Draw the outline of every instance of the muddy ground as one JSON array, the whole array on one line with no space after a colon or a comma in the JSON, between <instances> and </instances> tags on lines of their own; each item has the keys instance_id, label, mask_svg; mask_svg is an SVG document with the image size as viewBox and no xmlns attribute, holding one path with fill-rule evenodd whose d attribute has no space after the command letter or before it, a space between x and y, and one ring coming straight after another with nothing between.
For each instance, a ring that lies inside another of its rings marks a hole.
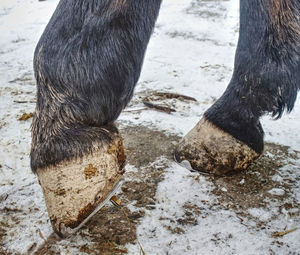
<instances>
[{"instance_id":1,"label":"muddy ground","mask_svg":"<svg viewBox=\"0 0 300 255\"><path fill-rule=\"evenodd\" d=\"M24 254L97 254L108 255L133 253L129 251L129 244L136 244L140 254L151 254L143 249L150 241L147 237L140 241L138 229L142 221L161 205L157 198L157 190L165 179L169 168L174 163L172 152L181 138L176 131L170 123L180 124L185 121L188 127L191 122L191 117L199 119L203 113L224 90L232 72L232 64L236 43L234 39L238 31L238 20L230 4L235 1L194 0L187 3L171 0L166 2L162 18L157 24L143 74L138 85L138 91L124 113L131 115L125 122L123 118L117 123L124 138L127 157L127 170L124 183L117 195L122 202L122 207L107 204L79 231L69 238L61 239L54 234L46 237L40 226L49 226L45 216L45 207L35 203L42 200L40 190L36 189L37 181L32 178L26 179L25 175L30 175L28 159L30 140L29 126L36 99L35 94L36 89L32 69L32 53L37 39L19 37L5 42L6 48L0 51L2 57L0 96L4 103L1 109L0 129L3 133L0 150L7 150L3 154L12 159L5 164L0 160L0 173L14 172L23 171L26 185L22 186L23 177L16 180L12 177L0 187L4 190L0 197L0 222L0 255L19 255L8 241L25 240L31 244ZM269 254L279 254L273 251L286 251L286 254L300 254L300 244L297 252L289 247L289 240L282 241L281 236L290 236L290 226L281 227L273 226L275 219L282 219L282 215L289 219L282 223L291 222L298 228L300 220L299 199L296 200L295 192L300 190L300 170L299 164L300 152L271 142L265 144L265 153L244 172L224 177L204 176L200 173L186 176L202 183L203 179L212 186L211 199L198 201L193 197L185 204L178 203L178 209L185 211L183 215L165 215L157 218L172 240L179 236L190 236L189 229L198 225L215 212L224 211L232 212L239 222L239 228L244 227L254 236L261 231L273 240L267 244ZM231 233L209 232L210 241L218 248L229 244L234 237ZM184 97L170 98L156 94L163 91L179 91L190 96L197 96L198 102ZM47 20L37 22L32 20L27 28L35 36L37 32L37 26L46 26ZM18 237L22 233L27 233L39 231L38 239L32 237L32 242ZM28 215L36 221L34 226L26 226ZM23 209L21 201L24 197L32 200ZM247 254L242 248L231 254ZM8 9L0 15L8 14L14 9ZM196 254L194 250L184 254ZM8 186L11 193L5 194ZM162 230L154 227L153 232ZM152 124L148 119L154 116ZM15 134L9 133L10 129L14 130ZM216 254L211 250L206 251L211 254ZM9 205L4 203L11 198ZM29 50L27 43L33 46ZM7 133L10 139L4 139ZM167 252L156 254L173 254ZM234 19L231 25L229 19ZM183 29L181 23L186 23ZM154 105L164 105L159 108ZM145 112L150 113L145 118ZM281 232L275 234L275 229Z\"/></svg>"},{"instance_id":2,"label":"muddy ground","mask_svg":"<svg viewBox=\"0 0 300 255\"><path fill-rule=\"evenodd\" d=\"M129 125L119 122L118 126L124 138L127 158L127 170L124 183L117 195L122 202L122 207L109 204L104 207L94 216L90 222L74 235L66 239L61 239L54 234L46 239L40 231L40 237L45 240L40 247L35 243L28 249L27 254L45 255L61 254L62 249L67 255L69 249L75 248L83 254L127 254L126 244L136 244L140 246L140 251L143 252L143 244L138 242L136 229L146 213L151 214L152 210L156 208L156 191L158 186L164 179L164 174L167 168L173 160L173 150L181 137L169 134L151 127ZM287 210L291 218L299 219L300 215L299 209L300 205L293 197L293 188L299 184L299 174L290 179L287 172L286 179L281 170L284 165L293 164L293 160L300 158L300 152L291 150L288 147L266 142L264 154L244 172L224 177L205 176L205 178L214 185L213 193L215 197L214 201L203 201L203 208L190 202L183 205L185 214L175 222L172 218L160 217L162 223L167 220L171 223L167 225L161 224L173 235L184 235L186 227L196 225L211 212L225 209L233 211L244 226L257 230L270 229L269 221L255 217L247 209L255 208L265 211L269 210L269 203L276 204L278 211ZM166 101L171 98L153 96L158 91L147 91L136 95L128 108L138 105L146 99L151 99L155 105L165 101L164 106L176 109L176 105ZM0 255L10 254L2 242L6 236L7 230L11 228L11 221L0 221ZM23 212L4 207L1 212L13 218L15 214ZM161 109L150 108L145 105L135 112L137 119L141 111L161 111ZM216 236L210 240L217 243L227 241L232 236L220 237ZM269 193L273 188L278 189L283 194ZM282 242L274 237L274 245L281 246ZM253 220L256 224L247 225L246 219ZM283 176L284 181L278 182L277 176ZM174 100L184 101L189 99L179 97ZM196 181L202 174L193 175ZM13 224L19 224L18 216ZM30 121L29 117L24 121Z\"/></svg>"},{"instance_id":3,"label":"muddy ground","mask_svg":"<svg viewBox=\"0 0 300 255\"><path fill-rule=\"evenodd\" d=\"M129 171L125 176L125 181L118 196L122 202L122 207L108 205L95 215L90 222L73 236L62 240L54 234L49 237L41 247L32 246L27 254L60 254L61 247L67 251L69 247L76 246L82 252L88 254L127 254L126 244L137 242L136 228L146 211L151 213L156 205L155 195L158 184L164 179L164 173L169 161L173 159L172 152L181 137L168 135L162 132L142 126L121 126L120 130L124 137L128 164L135 167L137 171ZM226 177L207 177L215 186L213 193L219 198L211 206L211 210L225 209L234 211L240 218L242 223L244 217L252 217L246 210L250 208L259 208L268 210L268 205L265 201L266 196L271 200L276 200L279 206L288 209L300 207L298 202L290 199L290 187L296 184L300 179L290 180L282 186L285 192L283 196L272 195L268 191L274 187L278 188L278 183L271 178L285 163L286 159L300 157L299 152L289 151L287 147L274 144L267 142L264 154L246 171ZM171 235L184 235L184 226L197 224L200 215L204 218L209 212L198 206L191 204L184 205L185 216L178 220L179 226L175 223L173 228L168 226ZM268 222L258 220L255 228L262 229L268 228ZM6 223L1 221L0 236L0 244L5 233ZM299 217L299 210L294 213L291 217ZM280 240L274 239L274 245L280 245ZM128 204L135 207L135 210L127 209ZM2 248L0 255L9 254ZM154 165L157 159L159 159L159 165ZM84 244L78 246L78 239ZM15 213L9 210L4 213ZM218 242L217 235L214 242Z\"/></svg>"}]
</instances>

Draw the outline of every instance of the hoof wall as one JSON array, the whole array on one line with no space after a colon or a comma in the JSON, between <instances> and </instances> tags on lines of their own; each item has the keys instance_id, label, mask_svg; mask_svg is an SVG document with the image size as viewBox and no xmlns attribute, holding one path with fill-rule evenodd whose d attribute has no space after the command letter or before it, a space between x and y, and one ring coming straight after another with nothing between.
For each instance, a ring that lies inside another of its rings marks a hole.
<instances>
[{"instance_id":1,"label":"hoof wall","mask_svg":"<svg viewBox=\"0 0 300 255\"><path fill-rule=\"evenodd\" d=\"M247 168L260 155L248 146L220 129L204 118L202 118L198 123L182 140L175 151L175 160L182 165L187 165L189 170L194 170L216 175L224 175L233 172L241 171Z\"/></svg>"},{"instance_id":2,"label":"hoof wall","mask_svg":"<svg viewBox=\"0 0 300 255\"><path fill-rule=\"evenodd\" d=\"M111 143L100 147L89 153L77 158L61 162L56 165L37 170L38 179L43 190L45 200L50 220L54 231L61 237L66 237L75 232L85 223L114 195L114 191L121 185L122 176L124 172L125 159L123 146L121 137L117 133Z\"/></svg>"}]
</instances>

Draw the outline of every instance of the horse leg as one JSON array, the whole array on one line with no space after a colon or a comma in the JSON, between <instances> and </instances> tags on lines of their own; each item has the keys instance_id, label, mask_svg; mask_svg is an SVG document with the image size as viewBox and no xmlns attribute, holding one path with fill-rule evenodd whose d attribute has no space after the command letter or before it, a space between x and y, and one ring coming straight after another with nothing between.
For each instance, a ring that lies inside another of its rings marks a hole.
<instances>
[{"instance_id":1,"label":"horse leg","mask_svg":"<svg viewBox=\"0 0 300 255\"><path fill-rule=\"evenodd\" d=\"M43 191L49 215L54 231L61 236L65 236L77 230L109 197L119 182L124 172L125 157L122 143L122 139L113 123L130 100L136 83L139 77L146 48L159 11L161 0L138 1L134 0L109 0L87 1L61 0L56 9L37 45L34 58L34 67L37 84L37 103L32 128L31 169L37 174Z\"/></svg>"},{"instance_id":2,"label":"horse leg","mask_svg":"<svg viewBox=\"0 0 300 255\"><path fill-rule=\"evenodd\" d=\"M222 175L232 171L239 171L248 167L263 151L263 139L264 133L259 120L264 113L272 113L273 117L280 118L285 109L290 112L293 108L300 85L299 73L300 67L300 2L291 0L241 0L240 5L240 34L235 59L233 76L224 94L205 112L203 117L197 125L181 141L175 152L175 156L178 162L188 161L193 169L218 175Z\"/></svg>"}]
</instances>

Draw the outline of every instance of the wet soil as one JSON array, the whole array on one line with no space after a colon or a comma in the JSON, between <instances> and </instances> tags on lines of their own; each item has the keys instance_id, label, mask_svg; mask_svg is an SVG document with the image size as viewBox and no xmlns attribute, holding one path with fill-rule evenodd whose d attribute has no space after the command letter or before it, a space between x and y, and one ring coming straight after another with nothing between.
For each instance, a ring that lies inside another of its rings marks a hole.
<instances>
[{"instance_id":1,"label":"wet soil","mask_svg":"<svg viewBox=\"0 0 300 255\"><path fill-rule=\"evenodd\" d=\"M300 155L300 152L289 150L289 147L266 142L264 154L245 171L229 176L217 178L213 177L210 178L215 187L213 192L218 198L221 207L233 210L237 213L237 215L245 216L249 219L254 217L247 210L251 208L257 208L268 211L270 202L277 204L278 214L285 210L288 212L289 216L296 217L300 217L300 205L294 197L293 194L293 187L297 186L300 180L300 168L298 175L289 176L289 169L280 169L287 164L293 166L293 160L298 159ZM268 223L256 220L258 227L264 228ZM275 189L276 193L271 191Z\"/></svg>"}]
</instances>

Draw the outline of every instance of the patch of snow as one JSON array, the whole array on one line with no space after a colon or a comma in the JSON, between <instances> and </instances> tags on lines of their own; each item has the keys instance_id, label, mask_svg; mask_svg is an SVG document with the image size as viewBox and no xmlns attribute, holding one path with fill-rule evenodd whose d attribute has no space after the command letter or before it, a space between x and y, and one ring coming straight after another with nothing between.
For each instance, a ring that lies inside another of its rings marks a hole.
<instances>
[{"instance_id":1,"label":"patch of snow","mask_svg":"<svg viewBox=\"0 0 300 255\"><path fill-rule=\"evenodd\" d=\"M127 173L132 172L138 172L138 170L135 166L128 164L126 164L126 171Z\"/></svg>"},{"instance_id":2,"label":"patch of snow","mask_svg":"<svg viewBox=\"0 0 300 255\"><path fill-rule=\"evenodd\" d=\"M294 232L280 240L284 244L280 246L273 245L272 233L284 229L287 222L283 215L272 221L273 215L278 215L278 209L272 208L268 211L258 208L252 208L247 211L259 221L270 222L267 228L263 230L256 228L256 223L250 219L237 217L233 211L221 209L217 208L218 200L211 192L213 188L208 177L191 173L177 164L171 164L165 176L165 180L158 185L157 196L158 203L155 210L147 211L146 215L137 230L138 234L139 240L146 254L247 254L268 254L271 248L275 254L285 253L288 245L288 251L300 252L298 241L299 230ZM127 245L129 254L137 254L141 251L139 245ZM192 223L184 222L186 214L195 219ZM295 227L293 220L287 224L289 228ZM169 234L176 229L180 229L178 234ZM198 210L192 211L186 211L186 208L195 208Z\"/></svg>"},{"instance_id":3,"label":"patch of snow","mask_svg":"<svg viewBox=\"0 0 300 255\"><path fill-rule=\"evenodd\" d=\"M282 183L283 182L283 178L282 177L278 175L274 175L273 177L272 175L272 180L276 182Z\"/></svg>"},{"instance_id":4,"label":"patch of snow","mask_svg":"<svg viewBox=\"0 0 300 255\"><path fill-rule=\"evenodd\" d=\"M248 209L248 211L253 217L257 218L261 221L266 221L270 219L272 215L271 212L265 210L260 208L250 208L252 209Z\"/></svg>"},{"instance_id":5,"label":"patch of snow","mask_svg":"<svg viewBox=\"0 0 300 255\"><path fill-rule=\"evenodd\" d=\"M293 192L294 198L295 196L296 201L300 202L300 181L299 183L300 177L300 158L296 159L290 159L289 158L290 164L284 166L279 169L280 173L280 175L283 179L284 181L288 183L290 182L294 183Z\"/></svg>"},{"instance_id":6,"label":"patch of snow","mask_svg":"<svg viewBox=\"0 0 300 255\"><path fill-rule=\"evenodd\" d=\"M274 188L270 190L267 192L273 195L282 196L286 193L285 192L283 189L278 188Z\"/></svg>"}]
</instances>

